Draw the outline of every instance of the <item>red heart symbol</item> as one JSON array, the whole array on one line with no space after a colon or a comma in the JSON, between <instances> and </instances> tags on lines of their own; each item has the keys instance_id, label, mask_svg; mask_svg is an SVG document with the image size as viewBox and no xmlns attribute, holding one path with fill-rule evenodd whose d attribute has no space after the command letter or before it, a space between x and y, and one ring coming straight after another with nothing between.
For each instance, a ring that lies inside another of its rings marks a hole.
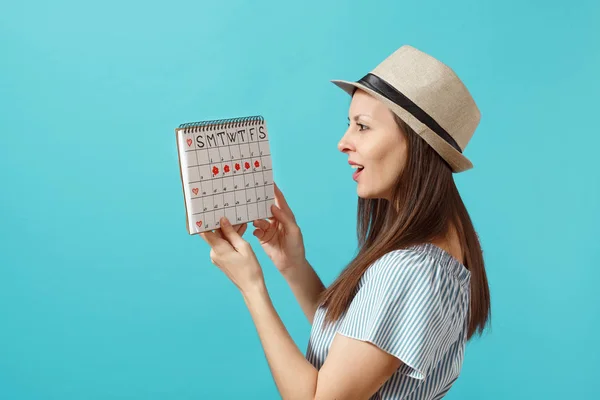
<instances>
[{"instance_id":1,"label":"red heart symbol","mask_svg":"<svg viewBox=\"0 0 600 400\"><path fill-rule=\"evenodd\" d=\"M235 169L238 170L240 169L240 164L239 163L235 163Z\"/></svg>"},{"instance_id":2,"label":"red heart symbol","mask_svg":"<svg viewBox=\"0 0 600 400\"><path fill-rule=\"evenodd\" d=\"M192 145L192 139L187 139L187 143L189 147L190 146Z\"/></svg>"},{"instance_id":3,"label":"red heart symbol","mask_svg":"<svg viewBox=\"0 0 600 400\"><path fill-rule=\"evenodd\" d=\"M257 169L260 165L260 164L258 160L257 159L254 163L254 165Z\"/></svg>"},{"instance_id":4,"label":"red heart symbol","mask_svg":"<svg viewBox=\"0 0 600 400\"><path fill-rule=\"evenodd\" d=\"M202 228L202 225L203 221L199 220L201 221L197 221L196 223L197 227Z\"/></svg>"},{"instance_id":5,"label":"red heart symbol","mask_svg":"<svg viewBox=\"0 0 600 400\"><path fill-rule=\"evenodd\" d=\"M229 165L225 165L224 170L225 174L226 173L230 172L230 169Z\"/></svg>"},{"instance_id":6,"label":"red heart symbol","mask_svg":"<svg viewBox=\"0 0 600 400\"><path fill-rule=\"evenodd\" d=\"M245 169L249 169L250 168L250 164L247 162L246 161L244 165Z\"/></svg>"},{"instance_id":7,"label":"red heart symbol","mask_svg":"<svg viewBox=\"0 0 600 400\"><path fill-rule=\"evenodd\" d=\"M196 196L198 193L198 188L193 188L192 191Z\"/></svg>"},{"instance_id":8,"label":"red heart symbol","mask_svg":"<svg viewBox=\"0 0 600 400\"><path fill-rule=\"evenodd\" d=\"M214 166L212 170L213 174L213 175L217 175L219 172L219 171L218 167Z\"/></svg>"}]
</instances>

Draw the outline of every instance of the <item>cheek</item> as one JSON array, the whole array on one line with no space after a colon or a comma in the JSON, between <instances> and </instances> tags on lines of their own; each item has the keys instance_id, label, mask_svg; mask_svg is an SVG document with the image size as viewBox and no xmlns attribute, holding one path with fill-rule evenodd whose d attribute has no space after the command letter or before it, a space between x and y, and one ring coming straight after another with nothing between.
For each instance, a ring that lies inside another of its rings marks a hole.
<instances>
[{"instance_id":1,"label":"cheek","mask_svg":"<svg viewBox=\"0 0 600 400\"><path fill-rule=\"evenodd\" d=\"M381 176L386 182L391 180L400 173L400 164L398 158L394 157L390 157L383 162L381 164L380 172Z\"/></svg>"},{"instance_id":2,"label":"cheek","mask_svg":"<svg viewBox=\"0 0 600 400\"><path fill-rule=\"evenodd\" d=\"M406 147L399 133L394 133L394 135L380 135L371 141L363 143L359 152L362 156L370 170L369 177L370 182L378 182L381 184L388 184L396 178L400 173L405 162L406 154Z\"/></svg>"},{"instance_id":3,"label":"cheek","mask_svg":"<svg viewBox=\"0 0 600 400\"><path fill-rule=\"evenodd\" d=\"M399 175L403 167L404 162L405 158L404 154L400 151L388 151L384 158L382 158L377 169L380 177L382 181L386 184L391 184Z\"/></svg>"}]
</instances>

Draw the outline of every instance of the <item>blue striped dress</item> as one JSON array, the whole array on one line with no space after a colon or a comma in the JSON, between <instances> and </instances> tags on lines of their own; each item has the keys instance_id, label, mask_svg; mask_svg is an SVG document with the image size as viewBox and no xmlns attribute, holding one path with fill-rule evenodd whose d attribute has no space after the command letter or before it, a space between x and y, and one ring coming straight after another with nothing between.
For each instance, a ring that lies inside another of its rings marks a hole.
<instances>
[{"instance_id":1,"label":"blue striped dress","mask_svg":"<svg viewBox=\"0 0 600 400\"><path fill-rule=\"evenodd\" d=\"M431 243L424 243L404 249L391 251L374 262L363 275L356 289L354 298L345 314L336 322L323 329L324 308L319 305L314 318L306 354L306 359L318 369L323 365L335 333L370 342L401 360L403 364L380 388L370 399L393 399L440 399L447 393L458 378L463 362L469 319L470 281L470 271L445 250Z\"/></svg>"}]
</instances>

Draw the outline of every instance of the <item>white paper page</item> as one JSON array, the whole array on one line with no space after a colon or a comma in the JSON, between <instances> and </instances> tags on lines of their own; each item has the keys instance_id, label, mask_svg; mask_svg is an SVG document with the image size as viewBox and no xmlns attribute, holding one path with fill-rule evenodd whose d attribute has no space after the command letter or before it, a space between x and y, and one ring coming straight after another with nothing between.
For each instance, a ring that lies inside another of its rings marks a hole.
<instances>
[{"instance_id":1,"label":"white paper page","mask_svg":"<svg viewBox=\"0 0 600 400\"><path fill-rule=\"evenodd\" d=\"M269 141L266 122L254 121L245 126L235 126L220 128L214 126L201 128L194 133L194 128L177 129L177 135L183 187L188 220L188 233L194 234L219 228L219 218L225 215L233 225L271 217L271 206L274 202L273 174Z\"/></svg>"}]
</instances>

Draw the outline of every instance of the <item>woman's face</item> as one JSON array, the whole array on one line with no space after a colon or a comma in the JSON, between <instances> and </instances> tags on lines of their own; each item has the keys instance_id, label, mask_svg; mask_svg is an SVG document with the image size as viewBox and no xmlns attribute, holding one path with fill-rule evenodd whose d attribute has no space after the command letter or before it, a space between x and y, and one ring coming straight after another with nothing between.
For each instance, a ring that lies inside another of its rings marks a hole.
<instances>
[{"instance_id":1,"label":"woman's face","mask_svg":"<svg viewBox=\"0 0 600 400\"><path fill-rule=\"evenodd\" d=\"M392 187L403 168L406 161L407 147L405 137L401 130L396 123L392 112L381 102L362 90L357 89L353 95L349 111L349 127L338 144L338 149L348 155L348 161L358 164L364 169L352 169L353 176L357 182L357 195L362 198L391 198Z\"/></svg>"}]
</instances>

